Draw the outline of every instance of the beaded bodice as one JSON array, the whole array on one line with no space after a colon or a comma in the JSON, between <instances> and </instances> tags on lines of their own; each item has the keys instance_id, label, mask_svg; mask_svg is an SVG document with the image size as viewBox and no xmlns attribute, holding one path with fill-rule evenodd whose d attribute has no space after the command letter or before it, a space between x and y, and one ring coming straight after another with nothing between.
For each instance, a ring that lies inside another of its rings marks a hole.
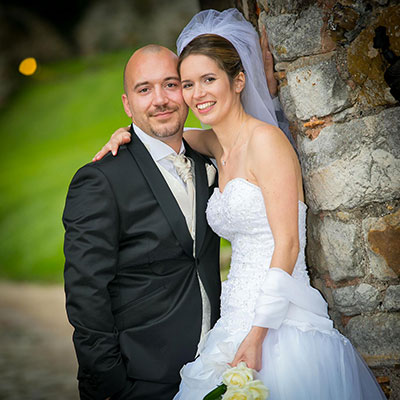
<instances>
[{"instance_id":1,"label":"beaded bodice","mask_svg":"<svg viewBox=\"0 0 400 400\"><path fill-rule=\"evenodd\" d=\"M235 178L227 183L222 194L217 187L208 202L207 213L208 223L216 233L230 241L232 246L232 255L230 271L227 280L222 284L221 305L221 318L218 323L222 325L231 332L250 329L254 314L255 303L271 261L274 248L274 240L267 218L264 201L260 188L242 178ZM309 286L309 279L306 268L304 251L306 242L306 233L305 222L307 205L299 201L299 230L300 252L292 274L293 278L301 280Z\"/></svg>"}]
</instances>

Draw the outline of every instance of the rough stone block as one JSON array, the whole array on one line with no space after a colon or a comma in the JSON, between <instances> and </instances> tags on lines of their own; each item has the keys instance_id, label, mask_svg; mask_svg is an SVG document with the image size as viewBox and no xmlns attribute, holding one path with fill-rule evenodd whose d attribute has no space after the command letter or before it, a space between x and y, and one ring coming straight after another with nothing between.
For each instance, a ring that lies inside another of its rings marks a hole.
<instances>
[{"instance_id":1,"label":"rough stone block","mask_svg":"<svg viewBox=\"0 0 400 400\"><path fill-rule=\"evenodd\" d=\"M288 85L287 85L280 87L279 97L283 110L286 116L289 121L295 121L296 117L296 110L290 94L290 89Z\"/></svg>"},{"instance_id":2,"label":"rough stone block","mask_svg":"<svg viewBox=\"0 0 400 400\"><path fill-rule=\"evenodd\" d=\"M380 301L380 295L379 290L372 286L371 285L363 283L357 286L350 286L333 289L333 298L337 309L345 315L349 316L371 311L376 309Z\"/></svg>"},{"instance_id":3,"label":"rough stone block","mask_svg":"<svg viewBox=\"0 0 400 400\"><path fill-rule=\"evenodd\" d=\"M329 217L325 217L319 224L317 231L319 235L319 239L321 247L321 256L324 261L323 263L328 270L331 278L336 281L364 276L363 268L361 264L361 260L360 247L357 243L357 228L355 224L336 221Z\"/></svg>"},{"instance_id":4,"label":"rough stone block","mask_svg":"<svg viewBox=\"0 0 400 400\"><path fill-rule=\"evenodd\" d=\"M373 42L375 34L375 29L379 26L383 26L386 28L390 43L390 48L395 54L399 54L400 46L399 24L400 16L400 4L394 5L397 2L392 2L393 6L382 9L372 17L368 25L361 32L350 44L347 51L347 67L352 81L358 86L357 95L357 104L368 108L388 104L393 104L395 101L388 90L389 89L384 79L384 72L387 67L386 62L379 51L373 47Z\"/></svg>"},{"instance_id":5,"label":"rough stone block","mask_svg":"<svg viewBox=\"0 0 400 400\"><path fill-rule=\"evenodd\" d=\"M320 218L318 215L314 215L312 212L308 212L307 217L307 240L306 253L307 263L310 270L316 271L318 276L324 276L328 274L328 270L326 266L326 261L324 257L323 258L324 253L322 249L320 237Z\"/></svg>"},{"instance_id":6,"label":"rough stone block","mask_svg":"<svg viewBox=\"0 0 400 400\"><path fill-rule=\"evenodd\" d=\"M396 311L400 310L400 285L392 285L387 288L386 293L383 304L384 308L390 311Z\"/></svg>"},{"instance_id":7,"label":"rough stone block","mask_svg":"<svg viewBox=\"0 0 400 400\"><path fill-rule=\"evenodd\" d=\"M312 6L307 9L292 14L268 15L263 11L260 15L260 23L265 26L274 57L276 62L295 59L302 56L306 56L319 53L321 49L321 31L323 24L323 12L318 6ZM280 8L281 11L291 11L293 7Z\"/></svg>"},{"instance_id":8,"label":"rough stone block","mask_svg":"<svg viewBox=\"0 0 400 400\"><path fill-rule=\"evenodd\" d=\"M383 202L400 197L400 136L398 132L400 124L400 107L385 110L376 115L370 116L340 124L334 124L322 129L318 137L314 141L302 136L298 136L298 143L308 204L315 214L320 210L349 209L362 206L372 202Z\"/></svg>"},{"instance_id":9,"label":"rough stone block","mask_svg":"<svg viewBox=\"0 0 400 400\"><path fill-rule=\"evenodd\" d=\"M367 252L371 271L378 279L385 280L389 280L400 276L400 209L398 211L380 218L367 218L363 223L364 238L367 246Z\"/></svg>"},{"instance_id":10,"label":"rough stone block","mask_svg":"<svg viewBox=\"0 0 400 400\"><path fill-rule=\"evenodd\" d=\"M269 14L274 15L293 13L297 13L301 11L301 9L305 7L305 3L297 0L276 0L272 1L268 0L257 0L257 2L262 9L266 10Z\"/></svg>"},{"instance_id":11,"label":"rough stone block","mask_svg":"<svg viewBox=\"0 0 400 400\"><path fill-rule=\"evenodd\" d=\"M345 329L345 336L350 339L352 343L358 350L370 366L393 366L400 363L400 313L385 313L368 316L356 316L351 318Z\"/></svg>"},{"instance_id":12,"label":"rough stone block","mask_svg":"<svg viewBox=\"0 0 400 400\"><path fill-rule=\"evenodd\" d=\"M336 62L332 55L324 56L310 58L305 65L304 62L294 63L287 72L287 79L290 92L292 98L296 109L296 116L301 120L307 120L314 116L317 117L323 117L340 111L347 107L350 103L349 92L349 88L339 75L336 65ZM300 67L296 68L297 64Z\"/></svg>"}]
</instances>

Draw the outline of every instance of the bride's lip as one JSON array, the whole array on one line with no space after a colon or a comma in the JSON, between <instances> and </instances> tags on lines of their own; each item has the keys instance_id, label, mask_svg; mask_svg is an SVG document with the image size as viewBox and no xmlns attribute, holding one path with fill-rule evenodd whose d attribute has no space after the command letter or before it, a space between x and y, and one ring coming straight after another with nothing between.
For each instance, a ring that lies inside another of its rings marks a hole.
<instances>
[{"instance_id":1,"label":"bride's lip","mask_svg":"<svg viewBox=\"0 0 400 400\"><path fill-rule=\"evenodd\" d=\"M206 101L208 102L204 102L196 104L196 109L197 109L199 113L203 114L208 112L213 108L216 103L216 101Z\"/></svg>"}]
</instances>

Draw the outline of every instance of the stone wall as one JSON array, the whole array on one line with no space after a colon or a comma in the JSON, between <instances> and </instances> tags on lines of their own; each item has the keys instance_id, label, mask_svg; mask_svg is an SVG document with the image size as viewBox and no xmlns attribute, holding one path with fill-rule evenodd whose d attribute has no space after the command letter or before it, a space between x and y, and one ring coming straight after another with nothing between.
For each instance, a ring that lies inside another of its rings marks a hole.
<instances>
[{"instance_id":1,"label":"stone wall","mask_svg":"<svg viewBox=\"0 0 400 400\"><path fill-rule=\"evenodd\" d=\"M400 279L400 105L391 95L382 75L388 66L379 52L372 46L376 26L386 26L392 50L400 57L400 6L397 1L379 0L302 1L290 0L238 0L235 4L260 30L265 26L273 52L280 84L280 99L297 140L303 171L306 199L309 206L307 256L313 283L324 295L328 302L336 327L350 339L376 374L388 397L400 400Z\"/></svg>"}]
</instances>

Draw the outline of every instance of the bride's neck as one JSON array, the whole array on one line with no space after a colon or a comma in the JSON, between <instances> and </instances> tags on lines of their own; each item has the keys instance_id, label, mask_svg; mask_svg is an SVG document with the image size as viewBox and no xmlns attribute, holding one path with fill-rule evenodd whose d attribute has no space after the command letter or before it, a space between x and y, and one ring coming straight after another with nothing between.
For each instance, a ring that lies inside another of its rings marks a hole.
<instances>
[{"instance_id":1,"label":"bride's neck","mask_svg":"<svg viewBox=\"0 0 400 400\"><path fill-rule=\"evenodd\" d=\"M245 112L242 106L234 109L225 117L218 124L211 126L215 133L222 148L223 152L230 152L233 147L237 144L237 140L245 123L249 117Z\"/></svg>"}]
</instances>

